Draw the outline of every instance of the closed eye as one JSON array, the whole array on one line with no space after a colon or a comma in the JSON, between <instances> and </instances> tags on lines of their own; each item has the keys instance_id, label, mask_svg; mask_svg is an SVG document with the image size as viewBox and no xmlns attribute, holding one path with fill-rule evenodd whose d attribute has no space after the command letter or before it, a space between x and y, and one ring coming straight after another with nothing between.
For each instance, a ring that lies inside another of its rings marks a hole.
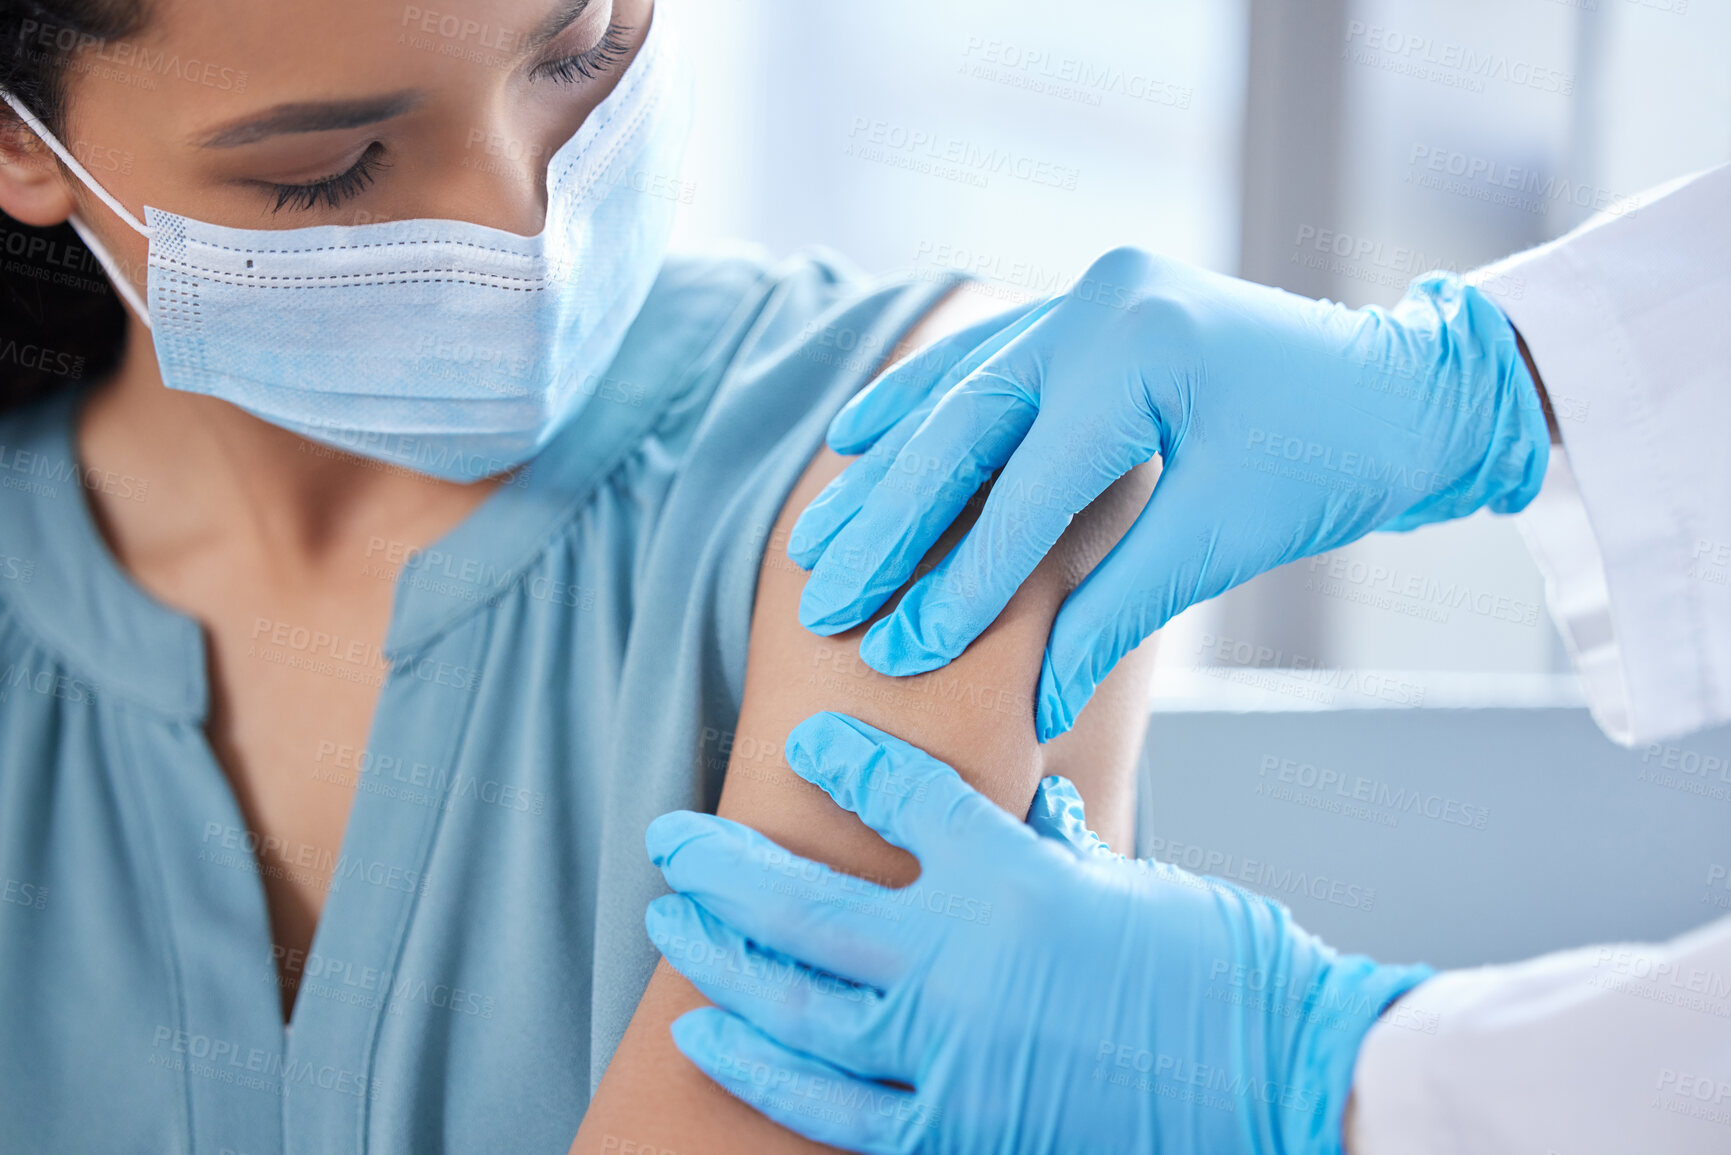
<instances>
[{"instance_id":1,"label":"closed eye","mask_svg":"<svg viewBox=\"0 0 1731 1155\"><path fill-rule=\"evenodd\" d=\"M257 182L276 199L270 210L273 214L286 208L296 211L305 211L319 206L334 208L371 186L379 170L389 166L384 159L384 144L372 142L353 165L343 172L308 182L292 184Z\"/></svg>"},{"instance_id":2,"label":"closed eye","mask_svg":"<svg viewBox=\"0 0 1731 1155\"><path fill-rule=\"evenodd\" d=\"M610 24L598 42L584 52L537 65L531 72L531 79L548 78L558 83L573 83L594 79L612 70L623 60L630 50L633 28L616 22Z\"/></svg>"}]
</instances>

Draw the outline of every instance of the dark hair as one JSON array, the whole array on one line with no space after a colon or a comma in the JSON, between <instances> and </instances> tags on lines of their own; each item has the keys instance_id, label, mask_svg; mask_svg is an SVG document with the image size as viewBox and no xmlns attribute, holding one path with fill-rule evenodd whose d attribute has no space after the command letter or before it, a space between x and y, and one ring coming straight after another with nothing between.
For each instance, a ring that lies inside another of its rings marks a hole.
<instances>
[{"instance_id":1,"label":"dark hair","mask_svg":"<svg viewBox=\"0 0 1731 1155\"><path fill-rule=\"evenodd\" d=\"M0 210L0 414L82 380L100 377L115 368L123 349L125 311L101 267L69 224L40 228L22 224ZM132 35L145 23L143 0L0 0L0 82L64 141L67 73L81 47ZM7 105L0 103L0 133L30 133Z\"/></svg>"}]
</instances>

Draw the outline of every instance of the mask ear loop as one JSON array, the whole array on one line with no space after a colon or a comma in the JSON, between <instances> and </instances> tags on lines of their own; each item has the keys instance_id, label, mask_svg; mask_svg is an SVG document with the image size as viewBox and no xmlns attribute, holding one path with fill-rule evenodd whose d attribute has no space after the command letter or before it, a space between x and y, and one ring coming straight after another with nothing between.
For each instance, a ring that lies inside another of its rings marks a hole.
<instances>
[{"instance_id":1,"label":"mask ear loop","mask_svg":"<svg viewBox=\"0 0 1731 1155\"><path fill-rule=\"evenodd\" d=\"M31 130L94 195L137 232L149 239L151 231L96 180L58 140L42 121L11 92L0 88L0 96ZM147 329L152 328L148 308L132 282L95 234L74 212L68 221L101 264L119 294L133 310Z\"/></svg>"}]
</instances>

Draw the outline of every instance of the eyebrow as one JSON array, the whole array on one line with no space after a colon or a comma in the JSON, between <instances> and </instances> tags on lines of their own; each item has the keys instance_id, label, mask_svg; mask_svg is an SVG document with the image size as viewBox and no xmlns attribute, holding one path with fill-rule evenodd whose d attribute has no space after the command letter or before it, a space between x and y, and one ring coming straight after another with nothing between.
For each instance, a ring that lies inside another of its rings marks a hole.
<instances>
[{"instance_id":1,"label":"eyebrow","mask_svg":"<svg viewBox=\"0 0 1731 1155\"><path fill-rule=\"evenodd\" d=\"M380 96L329 102L300 102L278 105L262 113L214 130L196 141L201 148L230 148L253 143L275 135L320 132L360 127L391 119L407 112L422 102L426 94L419 90L407 90Z\"/></svg>"},{"instance_id":2,"label":"eyebrow","mask_svg":"<svg viewBox=\"0 0 1731 1155\"><path fill-rule=\"evenodd\" d=\"M557 7L527 38L524 44L525 52L532 52L543 47L580 19L591 5L592 0L561 0Z\"/></svg>"}]
</instances>

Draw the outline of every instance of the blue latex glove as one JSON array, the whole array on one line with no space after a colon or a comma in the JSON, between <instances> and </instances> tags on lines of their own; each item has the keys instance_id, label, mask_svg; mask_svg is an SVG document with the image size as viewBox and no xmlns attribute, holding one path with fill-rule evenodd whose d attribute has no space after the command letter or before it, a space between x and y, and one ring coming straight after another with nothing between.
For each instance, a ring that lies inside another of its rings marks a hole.
<instances>
[{"instance_id":1,"label":"blue latex glove","mask_svg":"<svg viewBox=\"0 0 1731 1155\"><path fill-rule=\"evenodd\" d=\"M788 763L887 839L919 857L922 876L907 889L888 889L795 856L750 829L717 817L681 811L659 817L648 829L647 848L675 892L650 904L647 930L664 955L717 1006L687 1013L672 1025L677 1047L720 1085L780 1123L816 1140L864 1152L1335 1152L1361 1037L1388 1003L1433 972L1424 967L1389 967L1337 953L1292 923L1286 907L1223 882L1114 856L1086 831L1079 800L1066 781L1046 780L1028 826L1005 814L945 765L903 742L846 716L823 712L800 724L787 739Z\"/></svg>"},{"instance_id":2,"label":"blue latex glove","mask_svg":"<svg viewBox=\"0 0 1731 1155\"><path fill-rule=\"evenodd\" d=\"M1121 248L1101 257L1069 292L1036 305L983 342L969 331L891 370L837 414L828 441L840 453L864 453L807 507L790 537L789 557L812 572L799 606L801 623L821 634L837 633L867 620L901 584L982 483L1002 468L978 521L958 546L865 635L859 654L870 667L892 676L927 672L952 660L993 620L1077 512L1132 466L1160 454L1164 470L1148 506L1124 539L1072 594L1054 622L1041 677L1036 730L1042 742L1065 730L1118 659L1178 612L1278 565L1346 544L1375 529L1405 529L1489 507L1499 513L1521 510L1540 488L1548 458L1547 424L1510 324L1487 297L1449 273L1420 276L1395 309L1348 309Z\"/></svg>"}]
</instances>

